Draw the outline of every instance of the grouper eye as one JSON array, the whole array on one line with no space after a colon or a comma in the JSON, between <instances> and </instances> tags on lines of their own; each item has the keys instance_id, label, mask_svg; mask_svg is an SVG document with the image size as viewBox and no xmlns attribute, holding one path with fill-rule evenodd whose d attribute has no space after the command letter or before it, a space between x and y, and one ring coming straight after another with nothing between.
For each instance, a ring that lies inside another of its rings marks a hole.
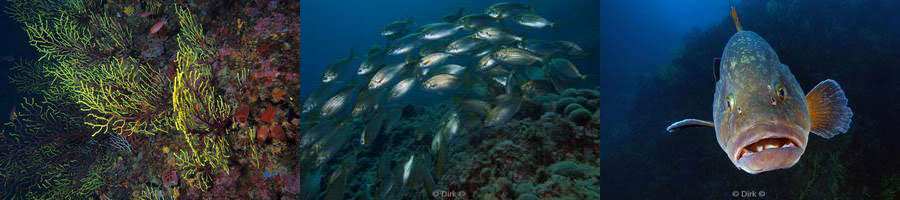
<instances>
[{"instance_id":1,"label":"grouper eye","mask_svg":"<svg viewBox=\"0 0 900 200\"><path fill-rule=\"evenodd\" d=\"M734 105L734 100L732 96L731 95L727 95L729 96L726 96L726 103L725 101L727 108L727 109L729 113L732 109L733 103Z\"/></svg>"},{"instance_id":2,"label":"grouper eye","mask_svg":"<svg viewBox=\"0 0 900 200\"><path fill-rule=\"evenodd\" d=\"M782 99L786 98L787 94L786 88L784 86L780 86L777 90L776 94Z\"/></svg>"}]
</instances>

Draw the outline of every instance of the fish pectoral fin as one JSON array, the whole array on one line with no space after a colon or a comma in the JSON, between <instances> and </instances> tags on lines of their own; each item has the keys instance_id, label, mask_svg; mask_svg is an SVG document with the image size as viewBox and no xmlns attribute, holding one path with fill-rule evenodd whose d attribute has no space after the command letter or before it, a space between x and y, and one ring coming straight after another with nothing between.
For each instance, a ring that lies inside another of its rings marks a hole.
<instances>
[{"instance_id":1,"label":"fish pectoral fin","mask_svg":"<svg viewBox=\"0 0 900 200\"><path fill-rule=\"evenodd\" d=\"M672 124L667 127L666 130L671 133L678 131L682 129L694 127L708 127L712 128L714 127L714 123L708 121L695 119L685 119L680 121L679 121Z\"/></svg>"},{"instance_id":2,"label":"fish pectoral fin","mask_svg":"<svg viewBox=\"0 0 900 200\"><path fill-rule=\"evenodd\" d=\"M806 96L807 106L811 123L811 131L817 135L827 139L839 134L847 132L850 127L851 119L853 115L852 111L847 105L848 101L843 91L838 83L833 80L829 79L818 83Z\"/></svg>"}]
</instances>

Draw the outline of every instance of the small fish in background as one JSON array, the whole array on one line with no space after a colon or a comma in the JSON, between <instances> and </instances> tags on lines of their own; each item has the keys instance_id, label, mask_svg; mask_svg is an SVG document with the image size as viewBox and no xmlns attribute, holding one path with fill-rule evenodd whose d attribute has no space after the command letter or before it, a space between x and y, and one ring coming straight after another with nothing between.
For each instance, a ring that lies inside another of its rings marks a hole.
<instances>
[{"instance_id":1,"label":"small fish in background","mask_svg":"<svg viewBox=\"0 0 900 200\"><path fill-rule=\"evenodd\" d=\"M527 50L519 48L505 48L494 52L491 57L502 63L514 66L526 66L531 65L538 62L544 62L544 60L531 52Z\"/></svg>"},{"instance_id":2,"label":"small fish in background","mask_svg":"<svg viewBox=\"0 0 900 200\"><path fill-rule=\"evenodd\" d=\"M554 87L553 89L552 83L546 80L529 80L520 86L520 87L526 100L533 100L534 98L543 96L548 94L554 92Z\"/></svg>"},{"instance_id":3,"label":"small fish in background","mask_svg":"<svg viewBox=\"0 0 900 200\"><path fill-rule=\"evenodd\" d=\"M390 55L398 55L405 54L410 52L414 49L419 47L424 44L421 38L422 33L412 33L394 41L394 45L391 51L390 50Z\"/></svg>"},{"instance_id":4,"label":"small fish in background","mask_svg":"<svg viewBox=\"0 0 900 200\"><path fill-rule=\"evenodd\" d=\"M491 55L483 55L485 56L481 56L481 57L477 63L477 71L481 72L485 72L490 70L494 68L495 67L499 66L499 62L494 59L493 59Z\"/></svg>"},{"instance_id":5,"label":"small fish in background","mask_svg":"<svg viewBox=\"0 0 900 200\"><path fill-rule=\"evenodd\" d=\"M463 26L451 23L444 22L440 23L435 23L424 26L420 33L422 39L427 40L437 40L451 36L456 33L463 28Z\"/></svg>"},{"instance_id":6,"label":"small fish in background","mask_svg":"<svg viewBox=\"0 0 900 200\"><path fill-rule=\"evenodd\" d=\"M551 42L546 41L537 39L527 39L517 44L517 47L520 48L525 49L534 53L542 57L548 57L561 52L564 50L560 46Z\"/></svg>"},{"instance_id":7,"label":"small fish in background","mask_svg":"<svg viewBox=\"0 0 900 200\"><path fill-rule=\"evenodd\" d=\"M321 117L326 118L332 117L341 112L347 107L346 105L351 101L351 97L353 92L352 88L347 88L340 92L335 95L323 103L321 110Z\"/></svg>"},{"instance_id":8,"label":"small fish in background","mask_svg":"<svg viewBox=\"0 0 900 200\"><path fill-rule=\"evenodd\" d=\"M432 70L427 71L427 74L424 75L428 76L438 74L446 74L458 76L463 74L465 72L466 68L466 67L461 65L455 64L445 64L447 65L436 66L438 67L433 67Z\"/></svg>"},{"instance_id":9,"label":"small fish in background","mask_svg":"<svg viewBox=\"0 0 900 200\"><path fill-rule=\"evenodd\" d=\"M486 27L497 21L497 20L490 16L486 14L470 14L459 18L456 22L456 24L462 25L465 29L470 31L474 30L478 30L482 28Z\"/></svg>"},{"instance_id":10,"label":"small fish in background","mask_svg":"<svg viewBox=\"0 0 900 200\"><path fill-rule=\"evenodd\" d=\"M502 2L500 3L494 4L489 7L488 8L485 13L490 16L497 19L503 19L514 16L521 14L519 13L535 12L532 6L519 3L509 2Z\"/></svg>"},{"instance_id":11,"label":"small fish in background","mask_svg":"<svg viewBox=\"0 0 900 200\"><path fill-rule=\"evenodd\" d=\"M457 55L462 54L466 54L484 45L484 41L473 36L467 36L456 40L448 44L445 52L448 53Z\"/></svg>"},{"instance_id":12,"label":"small fish in background","mask_svg":"<svg viewBox=\"0 0 900 200\"><path fill-rule=\"evenodd\" d=\"M559 74L566 78L574 79L578 79L585 80L592 75L585 75L580 72L576 66L567 59L561 58L553 58L548 65L551 71Z\"/></svg>"},{"instance_id":13,"label":"small fish in background","mask_svg":"<svg viewBox=\"0 0 900 200\"><path fill-rule=\"evenodd\" d=\"M411 77L400 81L396 84L395 85L390 92L389 97L390 100L396 100L401 98L404 96L415 86L416 82L416 78L415 77Z\"/></svg>"},{"instance_id":14,"label":"small fish in background","mask_svg":"<svg viewBox=\"0 0 900 200\"><path fill-rule=\"evenodd\" d=\"M552 43L560 47L567 56L574 57L582 57L587 56L587 53L577 44L573 42L569 41L559 40L560 41L555 41Z\"/></svg>"},{"instance_id":15,"label":"small fish in background","mask_svg":"<svg viewBox=\"0 0 900 200\"><path fill-rule=\"evenodd\" d=\"M408 19L395 21L388 24L383 27L380 33L381 35L386 37L390 40L393 40L389 38L397 38L407 33L409 28L413 23L412 19L410 18Z\"/></svg>"},{"instance_id":16,"label":"small fish in background","mask_svg":"<svg viewBox=\"0 0 900 200\"><path fill-rule=\"evenodd\" d=\"M520 98L505 94L496 98L494 107L490 110L484 120L484 125L487 127L494 127L503 124L511 119L519 109L522 103Z\"/></svg>"},{"instance_id":17,"label":"small fish in background","mask_svg":"<svg viewBox=\"0 0 900 200\"><path fill-rule=\"evenodd\" d=\"M400 62L383 68L377 72L375 74L370 80L368 86L369 90L373 90L381 88L386 85L398 76L398 74L401 74L409 63L410 62Z\"/></svg>"},{"instance_id":18,"label":"small fish in background","mask_svg":"<svg viewBox=\"0 0 900 200\"><path fill-rule=\"evenodd\" d=\"M443 63L453 56L453 54L446 53L442 52L438 52L426 56L420 59L418 66L422 68L426 68L441 64Z\"/></svg>"},{"instance_id":19,"label":"small fish in background","mask_svg":"<svg viewBox=\"0 0 900 200\"><path fill-rule=\"evenodd\" d=\"M514 17L516 22L524 26L534 28L541 28L548 27L553 28L555 24L555 23L551 22L548 20L538 15L534 14L524 13L526 14L521 14Z\"/></svg>"},{"instance_id":20,"label":"small fish in background","mask_svg":"<svg viewBox=\"0 0 900 200\"><path fill-rule=\"evenodd\" d=\"M322 83L329 83L338 79L349 66L350 62L355 58L355 53L351 47L349 57L339 59L333 63L328 66L323 74L322 79Z\"/></svg>"},{"instance_id":21,"label":"small fish in background","mask_svg":"<svg viewBox=\"0 0 900 200\"><path fill-rule=\"evenodd\" d=\"M480 30L474 34L476 38L484 40L489 42L493 44L501 45L513 43L523 41L522 37L517 36L509 33L499 28L495 27L488 27Z\"/></svg>"},{"instance_id":22,"label":"small fish in background","mask_svg":"<svg viewBox=\"0 0 900 200\"><path fill-rule=\"evenodd\" d=\"M690 127L714 127L718 144L736 167L750 174L789 168L796 164L806 149L810 132L827 139L848 131L853 113L847 105L848 100L837 82L829 79L821 82L805 94L787 65L781 63L775 51L764 39L754 32L742 30L733 8L732 15L738 30L729 40L723 51L719 72L720 78L716 83L713 106L713 122L696 119L687 119L679 121L666 128L669 133Z\"/></svg>"},{"instance_id":23,"label":"small fish in background","mask_svg":"<svg viewBox=\"0 0 900 200\"><path fill-rule=\"evenodd\" d=\"M357 75L367 75L378 70L379 69L384 66L385 57L387 53L386 49L381 49L376 45L371 47L364 61L360 65L357 71Z\"/></svg>"},{"instance_id":24,"label":"small fish in background","mask_svg":"<svg viewBox=\"0 0 900 200\"><path fill-rule=\"evenodd\" d=\"M434 92L438 92L447 91L455 89L461 85L461 81L459 77L449 74L438 74L426 80L423 84L423 89Z\"/></svg>"}]
</instances>

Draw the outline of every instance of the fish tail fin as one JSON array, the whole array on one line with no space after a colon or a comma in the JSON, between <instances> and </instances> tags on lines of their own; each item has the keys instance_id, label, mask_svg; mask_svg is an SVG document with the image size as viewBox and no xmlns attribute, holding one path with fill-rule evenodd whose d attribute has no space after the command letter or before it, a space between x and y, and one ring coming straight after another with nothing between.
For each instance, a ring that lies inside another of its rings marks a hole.
<instances>
[{"instance_id":1,"label":"fish tail fin","mask_svg":"<svg viewBox=\"0 0 900 200\"><path fill-rule=\"evenodd\" d=\"M818 83L806 96L807 106L811 123L811 131L820 136L827 139L839 134L847 132L850 127L851 119L853 115L852 111L847 105L848 100L840 86L836 81L829 79Z\"/></svg>"},{"instance_id":2,"label":"fish tail fin","mask_svg":"<svg viewBox=\"0 0 900 200\"><path fill-rule=\"evenodd\" d=\"M730 13L735 26L737 31L739 32L742 31L742 28L737 11L732 1L729 1L731 5L731 11Z\"/></svg>"}]
</instances>

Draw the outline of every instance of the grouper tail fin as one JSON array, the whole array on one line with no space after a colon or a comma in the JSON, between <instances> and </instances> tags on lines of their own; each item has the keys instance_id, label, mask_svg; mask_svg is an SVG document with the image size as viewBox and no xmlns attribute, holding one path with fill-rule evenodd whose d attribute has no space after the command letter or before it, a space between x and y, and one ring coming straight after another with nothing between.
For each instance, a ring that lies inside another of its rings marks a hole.
<instances>
[{"instance_id":1,"label":"grouper tail fin","mask_svg":"<svg viewBox=\"0 0 900 200\"><path fill-rule=\"evenodd\" d=\"M742 27L735 7L732 1L730 0L729 2L731 7L731 11L730 13L733 21L738 32L742 31Z\"/></svg>"},{"instance_id":2,"label":"grouper tail fin","mask_svg":"<svg viewBox=\"0 0 900 200\"><path fill-rule=\"evenodd\" d=\"M818 83L806 96L807 106L811 123L811 132L822 137L827 139L839 134L847 132L850 127L851 119L853 115L852 111L847 105L848 101L843 91L838 83L830 79Z\"/></svg>"}]
</instances>

